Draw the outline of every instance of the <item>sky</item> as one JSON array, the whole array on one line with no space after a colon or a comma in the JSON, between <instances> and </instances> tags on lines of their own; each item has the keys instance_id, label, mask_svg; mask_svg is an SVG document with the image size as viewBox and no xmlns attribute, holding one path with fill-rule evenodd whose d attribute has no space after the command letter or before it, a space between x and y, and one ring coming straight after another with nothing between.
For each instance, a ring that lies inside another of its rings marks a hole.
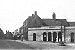
<instances>
[{"instance_id":1,"label":"sky","mask_svg":"<svg viewBox=\"0 0 75 50\"><path fill-rule=\"evenodd\" d=\"M40 18L47 18L47 19L51 18L52 20L52 13L55 12L56 14L56 18L59 19L67 19L68 22L75 22L75 0L0 0L0 29L1 27L5 34L6 30L8 30L12 32L17 29L21 27L23 25L23 21L24 21L29 17L27 16L31 16L34 12L35 11L37 11L39 17L40 15Z\"/></svg>"}]
</instances>

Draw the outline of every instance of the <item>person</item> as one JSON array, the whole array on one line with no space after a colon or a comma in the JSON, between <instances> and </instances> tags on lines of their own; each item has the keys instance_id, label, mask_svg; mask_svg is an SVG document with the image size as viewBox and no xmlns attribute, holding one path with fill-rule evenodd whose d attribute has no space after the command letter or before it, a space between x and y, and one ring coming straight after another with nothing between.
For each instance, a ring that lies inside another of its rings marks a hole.
<instances>
[{"instance_id":1,"label":"person","mask_svg":"<svg viewBox=\"0 0 75 50\"><path fill-rule=\"evenodd\" d=\"M21 35L21 41L23 41L23 35Z\"/></svg>"}]
</instances>

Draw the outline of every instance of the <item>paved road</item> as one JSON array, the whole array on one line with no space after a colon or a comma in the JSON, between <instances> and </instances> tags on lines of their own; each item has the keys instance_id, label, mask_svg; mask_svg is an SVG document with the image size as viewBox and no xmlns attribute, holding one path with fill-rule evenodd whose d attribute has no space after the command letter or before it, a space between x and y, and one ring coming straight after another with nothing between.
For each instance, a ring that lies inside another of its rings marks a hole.
<instances>
[{"instance_id":1,"label":"paved road","mask_svg":"<svg viewBox=\"0 0 75 50\"><path fill-rule=\"evenodd\" d=\"M21 43L13 41L5 40L0 40L0 49L34 49L26 44Z\"/></svg>"}]
</instances>

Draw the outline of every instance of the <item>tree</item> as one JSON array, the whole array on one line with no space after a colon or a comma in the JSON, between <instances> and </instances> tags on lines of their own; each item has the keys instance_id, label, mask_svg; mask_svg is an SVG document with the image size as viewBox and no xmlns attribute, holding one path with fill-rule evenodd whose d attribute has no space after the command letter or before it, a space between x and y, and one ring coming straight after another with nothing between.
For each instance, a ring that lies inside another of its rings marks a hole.
<instances>
[{"instance_id":1,"label":"tree","mask_svg":"<svg viewBox=\"0 0 75 50\"><path fill-rule=\"evenodd\" d=\"M5 37L8 39L12 39L13 38L13 34L10 32L8 31L10 30L6 31Z\"/></svg>"}]
</instances>

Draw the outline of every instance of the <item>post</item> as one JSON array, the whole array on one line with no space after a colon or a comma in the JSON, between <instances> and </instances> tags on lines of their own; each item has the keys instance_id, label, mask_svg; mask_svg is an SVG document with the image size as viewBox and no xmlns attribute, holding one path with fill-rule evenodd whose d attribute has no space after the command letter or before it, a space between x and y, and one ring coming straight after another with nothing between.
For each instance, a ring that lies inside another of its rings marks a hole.
<instances>
[{"instance_id":1,"label":"post","mask_svg":"<svg viewBox=\"0 0 75 50\"><path fill-rule=\"evenodd\" d=\"M53 33L51 33L52 37L52 43L53 41Z\"/></svg>"},{"instance_id":2,"label":"post","mask_svg":"<svg viewBox=\"0 0 75 50\"><path fill-rule=\"evenodd\" d=\"M66 36L65 31L65 25L64 28L64 43L65 41L65 34Z\"/></svg>"},{"instance_id":3,"label":"post","mask_svg":"<svg viewBox=\"0 0 75 50\"><path fill-rule=\"evenodd\" d=\"M45 41L48 41L48 33L46 33L46 38L47 40Z\"/></svg>"},{"instance_id":4,"label":"post","mask_svg":"<svg viewBox=\"0 0 75 50\"><path fill-rule=\"evenodd\" d=\"M58 32L57 34L57 43L58 41Z\"/></svg>"},{"instance_id":5,"label":"post","mask_svg":"<svg viewBox=\"0 0 75 50\"><path fill-rule=\"evenodd\" d=\"M62 32L62 23L61 25L61 34Z\"/></svg>"},{"instance_id":6,"label":"post","mask_svg":"<svg viewBox=\"0 0 75 50\"><path fill-rule=\"evenodd\" d=\"M61 35L62 33L62 23L61 25ZM61 41L62 43L62 38Z\"/></svg>"}]
</instances>

